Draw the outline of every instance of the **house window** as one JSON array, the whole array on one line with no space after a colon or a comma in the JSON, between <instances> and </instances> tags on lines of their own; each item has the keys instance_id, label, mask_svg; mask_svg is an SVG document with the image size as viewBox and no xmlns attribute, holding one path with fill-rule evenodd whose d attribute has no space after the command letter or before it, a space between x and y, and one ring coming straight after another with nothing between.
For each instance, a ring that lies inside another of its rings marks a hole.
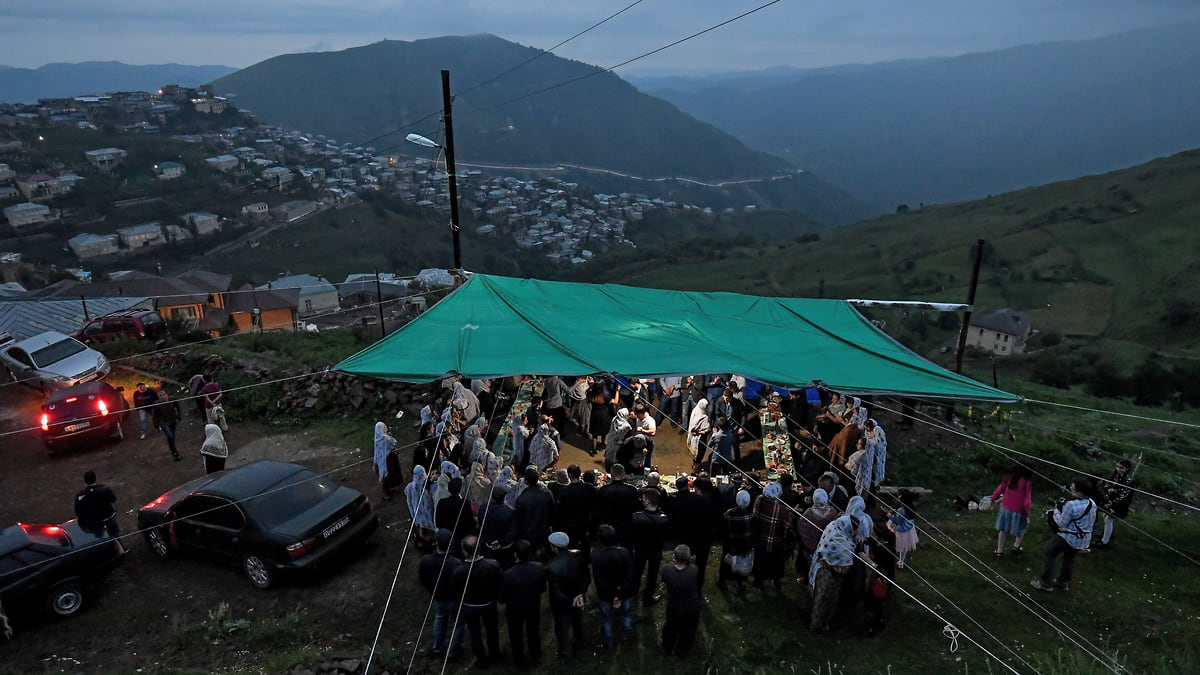
<instances>
[{"instance_id":1,"label":"house window","mask_svg":"<svg viewBox=\"0 0 1200 675\"><path fill-rule=\"evenodd\" d=\"M1008 342L1009 338L1009 335L1005 334L1004 336L1003 334L1003 340L1004 342Z\"/></svg>"},{"instance_id":2,"label":"house window","mask_svg":"<svg viewBox=\"0 0 1200 675\"><path fill-rule=\"evenodd\" d=\"M305 311L312 311L313 307L311 299L307 299L304 301L305 305Z\"/></svg>"},{"instance_id":3,"label":"house window","mask_svg":"<svg viewBox=\"0 0 1200 675\"><path fill-rule=\"evenodd\" d=\"M1001 348L1002 353L1007 351L1007 345L1003 345Z\"/></svg>"}]
</instances>

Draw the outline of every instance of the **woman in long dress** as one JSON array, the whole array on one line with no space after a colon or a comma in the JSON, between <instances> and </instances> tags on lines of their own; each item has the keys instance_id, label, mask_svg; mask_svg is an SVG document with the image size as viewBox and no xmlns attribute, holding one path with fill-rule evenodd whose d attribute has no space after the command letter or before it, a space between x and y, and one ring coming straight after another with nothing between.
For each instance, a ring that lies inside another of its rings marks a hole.
<instances>
[{"instance_id":1,"label":"woman in long dress","mask_svg":"<svg viewBox=\"0 0 1200 675\"><path fill-rule=\"evenodd\" d=\"M374 448L374 463L383 493L383 499L390 500L392 492L402 484L403 478L399 460L395 450L398 442L389 433L387 425L379 420L375 425Z\"/></svg>"},{"instance_id":2,"label":"woman in long dress","mask_svg":"<svg viewBox=\"0 0 1200 675\"><path fill-rule=\"evenodd\" d=\"M405 492L407 503L413 522L413 533L418 543L423 544L432 540L435 531L434 510L434 502L428 482L426 470L419 466L413 468L412 481L405 487Z\"/></svg>"},{"instance_id":3,"label":"woman in long dress","mask_svg":"<svg viewBox=\"0 0 1200 675\"><path fill-rule=\"evenodd\" d=\"M529 442L529 462L540 474L551 468L557 463L559 454L557 445L550 435L550 424L541 424L538 428L537 434Z\"/></svg>"},{"instance_id":4,"label":"woman in long dress","mask_svg":"<svg viewBox=\"0 0 1200 675\"><path fill-rule=\"evenodd\" d=\"M220 427L215 424L206 424L205 429L205 438L200 451L203 457L206 473L212 473L223 470L228 454L228 447Z\"/></svg>"},{"instance_id":5,"label":"woman in long dress","mask_svg":"<svg viewBox=\"0 0 1200 675\"><path fill-rule=\"evenodd\" d=\"M612 420L605 444L605 464L606 472L616 461L616 454L621 445L633 429L629 421L629 408L622 407L618 409L615 416Z\"/></svg>"},{"instance_id":6,"label":"woman in long dress","mask_svg":"<svg viewBox=\"0 0 1200 675\"><path fill-rule=\"evenodd\" d=\"M842 588L854 565L856 551L860 543L869 538L874 522L866 515L864 499L856 496L851 499L844 514L826 526L814 554L809 573L809 584L813 594L813 607L809 631L816 633L828 631L838 604Z\"/></svg>"},{"instance_id":7,"label":"woman in long dress","mask_svg":"<svg viewBox=\"0 0 1200 675\"><path fill-rule=\"evenodd\" d=\"M867 421L864 433L869 447L873 448L874 458L873 477L873 487L882 484L885 478L885 472L887 456L887 436L883 429L876 420L872 418Z\"/></svg>"},{"instance_id":8,"label":"woman in long dress","mask_svg":"<svg viewBox=\"0 0 1200 675\"><path fill-rule=\"evenodd\" d=\"M707 413L708 399L699 399L693 408L688 419L687 436L687 445L693 457L693 473L697 472L704 460L707 450L712 429L711 422Z\"/></svg>"}]
</instances>

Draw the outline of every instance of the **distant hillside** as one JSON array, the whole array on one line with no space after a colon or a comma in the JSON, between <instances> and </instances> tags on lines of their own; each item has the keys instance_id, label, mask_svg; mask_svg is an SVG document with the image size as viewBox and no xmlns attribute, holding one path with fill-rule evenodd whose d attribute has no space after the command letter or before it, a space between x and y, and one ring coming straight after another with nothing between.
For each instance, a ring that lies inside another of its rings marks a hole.
<instances>
[{"instance_id":1,"label":"distant hillside","mask_svg":"<svg viewBox=\"0 0 1200 675\"><path fill-rule=\"evenodd\" d=\"M786 241L768 239L752 245L694 247L678 241L612 256L604 256L568 272L582 281L615 281L663 288L721 290L788 296L965 301L976 238L987 242L977 299L978 307L1010 307L1031 312L1035 328L1085 340L1171 348L1173 353L1200 356L1200 239L1195 228L1200 216L1200 150L1193 150L1124 170L1026 189L976 201L933 206Z\"/></svg>"},{"instance_id":2,"label":"distant hillside","mask_svg":"<svg viewBox=\"0 0 1200 675\"><path fill-rule=\"evenodd\" d=\"M15 103L34 103L40 98L54 98L121 91L156 91L167 83L194 87L231 73L237 69L221 66L192 66L175 64L155 65L129 65L118 62L95 62L78 63L53 63L35 69L0 67L0 102Z\"/></svg>"},{"instance_id":3,"label":"distant hillside","mask_svg":"<svg viewBox=\"0 0 1200 675\"><path fill-rule=\"evenodd\" d=\"M790 82L779 82L787 74L775 71L732 79L671 82L668 89L649 81L644 89L740 138L754 148L778 154L832 182L883 213L907 205L969 199L1086 174L1113 170L1200 145L1200 39L1200 25L1192 24L1144 30L1088 41L1033 45L954 58L794 72Z\"/></svg>"},{"instance_id":4,"label":"distant hillside","mask_svg":"<svg viewBox=\"0 0 1200 675\"><path fill-rule=\"evenodd\" d=\"M710 191L722 195L719 207L754 203L762 207L799 209L829 224L847 223L861 216L864 211L844 194L830 189L776 156L752 150L733 137L678 111L673 105L641 93L609 72L551 89L556 85L594 73L597 67L547 54L492 83L477 86L542 53L487 34L403 42L385 41L339 52L293 54L275 57L215 81L217 94L235 96L236 103L274 124L329 135L342 142L365 142L390 131L395 133L370 143L379 150L400 149L408 155L421 152L403 139L412 131L436 138L442 105L440 69L450 69L452 91L457 92L453 112L456 159L465 162L551 166L561 163L600 168L649 179L680 178L706 182L745 179L758 180ZM679 181L642 182L638 191L659 194L679 187ZM791 180L759 191L772 177L792 174ZM813 191L828 192L821 200L811 199ZM633 189L637 182L625 180L623 189Z\"/></svg>"}]
</instances>

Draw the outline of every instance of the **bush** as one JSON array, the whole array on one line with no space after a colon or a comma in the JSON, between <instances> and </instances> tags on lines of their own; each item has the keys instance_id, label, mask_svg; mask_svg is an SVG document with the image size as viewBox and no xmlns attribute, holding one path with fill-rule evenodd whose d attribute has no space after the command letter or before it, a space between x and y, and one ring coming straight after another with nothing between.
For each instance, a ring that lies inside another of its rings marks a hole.
<instances>
[{"instance_id":1,"label":"bush","mask_svg":"<svg viewBox=\"0 0 1200 675\"><path fill-rule=\"evenodd\" d=\"M1047 351L1038 355L1034 363L1030 376L1033 381L1060 389L1068 389L1072 382L1072 375L1070 367L1053 352Z\"/></svg>"}]
</instances>

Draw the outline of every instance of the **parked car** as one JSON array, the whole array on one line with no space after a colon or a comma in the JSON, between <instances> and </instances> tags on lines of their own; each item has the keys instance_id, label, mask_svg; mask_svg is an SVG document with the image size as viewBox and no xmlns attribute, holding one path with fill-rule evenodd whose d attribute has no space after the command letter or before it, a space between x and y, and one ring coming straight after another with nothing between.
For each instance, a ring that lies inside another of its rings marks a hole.
<instances>
[{"instance_id":1,"label":"parked car","mask_svg":"<svg viewBox=\"0 0 1200 675\"><path fill-rule=\"evenodd\" d=\"M50 331L18 342L6 334L0 336L0 361L13 382L22 382L48 393L52 391L103 378L109 374L111 367L106 357L75 339L62 333Z\"/></svg>"},{"instance_id":2,"label":"parked car","mask_svg":"<svg viewBox=\"0 0 1200 675\"><path fill-rule=\"evenodd\" d=\"M9 616L48 614L58 617L72 617L83 609L88 588L93 587L122 562L126 551L119 541L102 530L94 531L84 530L75 519L61 524L17 524L0 531L0 600Z\"/></svg>"},{"instance_id":3,"label":"parked car","mask_svg":"<svg viewBox=\"0 0 1200 675\"><path fill-rule=\"evenodd\" d=\"M159 312L152 310L130 309L117 312L93 319L87 323L83 327L74 337L86 344L124 338L132 338L155 341L166 337L168 333L168 326Z\"/></svg>"},{"instance_id":4,"label":"parked car","mask_svg":"<svg viewBox=\"0 0 1200 675\"><path fill-rule=\"evenodd\" d=\"M259 460L239 467L210 474L170 490L138 510L138 525L154 553L164 560L178 553L205 557L241 567L250 584L261 589L272 587L281 575L312 571L326 566L339 555L364 543L378 526L378 518L366 496L304 466L272 460Z\"/></svg>"},{"instance_id":5,"label":"parked car","mask_svg":"<svg viewBox=\"0 0 1200 675\"><path fill-rule=\"evenodd\" d=\"M44 443L50 454L66 445L102 437L124 438L122 425L130 407L123 395L124 387L115 387L103 381L94 381L58 390L52 393L43 405L39 422Z\"/></svg>"}]
</instances>

